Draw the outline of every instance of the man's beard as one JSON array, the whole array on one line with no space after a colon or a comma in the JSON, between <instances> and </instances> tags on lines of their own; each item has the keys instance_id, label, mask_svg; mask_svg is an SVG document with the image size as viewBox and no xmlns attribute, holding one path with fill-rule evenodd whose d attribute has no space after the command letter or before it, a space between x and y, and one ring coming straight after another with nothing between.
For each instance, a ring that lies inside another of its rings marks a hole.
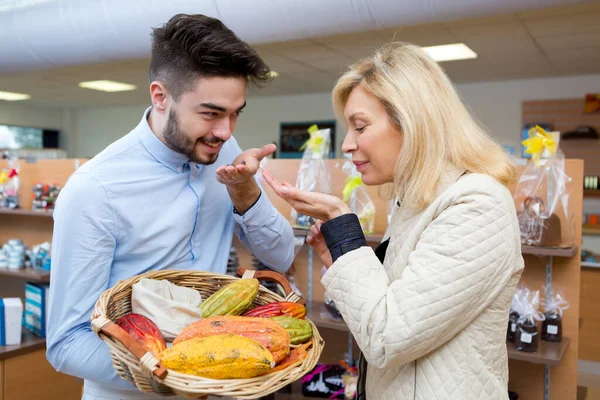
<instances>
[{"instance_id":1,"label":"man's beard","mask_svg":"<svg viewBox=\"0 0 600 400\"><path fill-rule=\"evenodd\" d=\"M167 123L163 131L163 137L168 146L176 152L186 155L190 161L198 164L209 165L214 163L217 159L219 153L209 154L199 154L195 151L197 143L186 136L184 132L179 127L179 123L177 114L173 108L171 108L167 122ZM222 140L214 138L211 140L207 139L203 139L204 142L211 144L220 143Z\"/></svg>"}]
</instances>

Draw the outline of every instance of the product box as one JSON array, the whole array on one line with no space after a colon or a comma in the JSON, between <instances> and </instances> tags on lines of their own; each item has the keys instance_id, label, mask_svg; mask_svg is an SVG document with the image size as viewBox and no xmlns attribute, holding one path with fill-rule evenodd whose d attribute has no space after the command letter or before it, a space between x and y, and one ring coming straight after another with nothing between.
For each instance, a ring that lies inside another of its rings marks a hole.
<instances>
[{"instance_id":1,"label":"product box","mask_svg":"<svg viewBox=\"0 0 600 400\"><path fill-rule=\"evenodd\" d=\"M0 346L17 345L21 343L21 336L22 332L21 323L23 312L23 304L20 298L0 298Z\"/></svg>"},{"instance_id":2,"label":"product box","mask_svg":"<svg viewBox=\"0 0 600 400\"><path fill-rule=\"evenodd\" d=\"M49 284L44 284L32 283L28 282L25 286L25 312L23 318L23 327L39 337L45 338L46 334L48 297L49 289Z\"/></svg>"}]
</instances>

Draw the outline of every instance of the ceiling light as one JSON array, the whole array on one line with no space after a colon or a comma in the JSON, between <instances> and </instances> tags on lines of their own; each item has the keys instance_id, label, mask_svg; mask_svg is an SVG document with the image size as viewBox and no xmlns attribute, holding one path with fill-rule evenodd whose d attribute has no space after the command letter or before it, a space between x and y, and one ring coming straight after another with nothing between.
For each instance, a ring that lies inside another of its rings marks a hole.
<instances>
[{"instance_id":1,"label":"ceiling light","mask_svg":"<svg viewBox=\"0 0 600 400\"><path fill-rule=\"evenodd\" d=\"M101 91L110 92L114 92L129 91L137 89L137 86L125 83L118 82L107 80L98 80L96 81L79 82L79 86L83 88Z\"/></svg>"},{"instance_id":2,"label":"ceiling light","mask_svg":"<svg viewBox=\"0 0 600 400\"><path fill-rule=\"evenodd\" d=\"M477 54L466 45L463 43L458 43L454 44L444 45L424 47L423 48L434 60L439 62L448 61L471 59L477 58Z\"/></svg>"},{"instance_id":3,"label":"ceiling light","mask_svg":"<svg viewBox=\"0 0 600 400\"><path fill-rule=\"evenodd\" d=\"M11 92L0 91L0 100L12 101L16 101L30 99L31 97L30 95L26 94L17 93Z\"/></svg>"}]
</instances>

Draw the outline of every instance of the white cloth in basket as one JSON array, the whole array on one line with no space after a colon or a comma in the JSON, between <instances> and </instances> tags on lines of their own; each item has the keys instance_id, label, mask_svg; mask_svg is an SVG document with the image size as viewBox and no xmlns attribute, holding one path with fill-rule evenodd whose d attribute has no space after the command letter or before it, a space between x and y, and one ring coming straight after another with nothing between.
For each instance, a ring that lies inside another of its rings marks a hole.
<instances>
[{"instance_id":1,"label":"white cloth in basket","mask_svg":"<svg viewBox=\"0 0 600 400\"><path fill-rule=\"evenodd\" d=\"M138 283L132 285L132 294L131 298L132 312L143 315L153 321L157 326L163 335L166 341L172 341L185 327L202 318L201 310L198 308L202 301L201 295L197 290L185 287L178 286L166 280L141 279Z\"/></svg>"}]
</instances>

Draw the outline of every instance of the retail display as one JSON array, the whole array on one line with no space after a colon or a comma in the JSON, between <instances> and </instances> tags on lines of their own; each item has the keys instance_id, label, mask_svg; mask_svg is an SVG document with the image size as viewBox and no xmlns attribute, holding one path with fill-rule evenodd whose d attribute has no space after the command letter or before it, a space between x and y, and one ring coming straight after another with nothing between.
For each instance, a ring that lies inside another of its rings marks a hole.
<instances>
[{"instance_id":1,"label":"retail display","mask_svg":"<svg viewBox=\"0 0 600 400\"><path fill-rule=\"evenodd\" d=\"M3 169L0 173L0 208L5 208L14 209L19 207L19 198L18 194L20 185L19 171L20 165L18 158L12 156L8 158L8 169Z\"/></svg>"},{"instance_id":2,"label":"retail display","mask_svg":"<svg viewBox=\"0 0 600 400\"><path fill-rule=\"evenodd\" d=\"M520 287L514 296L515 300L515 310L520 316L517 322L515 338L515 343L517 351L534 352L538 351L539 339L538 321L543 321L545 315L538 311L540 295L538 290L531 291L526 287Z\"/></svg>"},{"instance_id":3,"label":"retail display","mask_svg":"<svg viewBox=\"0 0 600 400\"><path fill-rule=\"evenodd\" d=\"M542 340L553 342L561 342L563 333L562 323L563 311L569 308L569 304L560 293L551 288L547 291L548 295L544 300L544 314L545 318L542 324Z\"/></svg>"},{"instance_id":4,"label":"retail display","mask_svg":"<svg viewBox=\"0 0 600 400\"><path fill-rule=\"evenodd\" d=\"M23 327L37 336L44 338L46 335L46 331L48 311L48 306L49 284L42 284L29 282L25 284L25 309L23 317Z\"/></svg>"},{"instance_id":5,"label":"retail display","mask_svg":"<svg viewBox=\"0 0 600 400\"><path fill-rule=\"evenodd\" d=\"M547 132L538 125L529 130L529 138L522 143L527 147L526 153L531 155L531 160L527 165L520 177L514 194L515 202L520 210L518 216L521 235L521 242L526 245L567 247L573 244L574 240L573 218L569 210L569 193L566 185L572 180L565 172L565 159L563 153L558 146L560 138L559 132Z\"/></svg>"},{"instance_id":6,"label":"retail display","mask_svg":"<svg viewBox=\"0 0 600 400\"><path fill-rule=\"evenodd\" d=\"M42 183L38 183L33 187L32 200L32 209L36 211L50 211L54 209L55 202L61 189L60 185L55 183L51 184Z\"/></svg>"},{"instance_id":7,"label":"retail display","mask_svg":"<svg viewBox=\"0 0 600 400\"><path fill-rule=\"evenodd\" d=\"M21 298L0 298L0 346L6 346L21 344L21 339L23 304Z\"/></svg>"},{"instance_id":8,"label":"retail display","mask_svg":"<svg viewBox=\"0 0 600 400\"><path fill-rule=\"evenodd\" d=\"M304 191L313 192L332 193L331 178L327 162L330 146L331 134L329 129L325 129L319 130L316 124L307 129L311 137L301 148L303 155L297 175L296 187ZM298 213L292 208L292 224L299 227L309 228L314 222L312 218Z\"/></svg>"}]
</instances>

